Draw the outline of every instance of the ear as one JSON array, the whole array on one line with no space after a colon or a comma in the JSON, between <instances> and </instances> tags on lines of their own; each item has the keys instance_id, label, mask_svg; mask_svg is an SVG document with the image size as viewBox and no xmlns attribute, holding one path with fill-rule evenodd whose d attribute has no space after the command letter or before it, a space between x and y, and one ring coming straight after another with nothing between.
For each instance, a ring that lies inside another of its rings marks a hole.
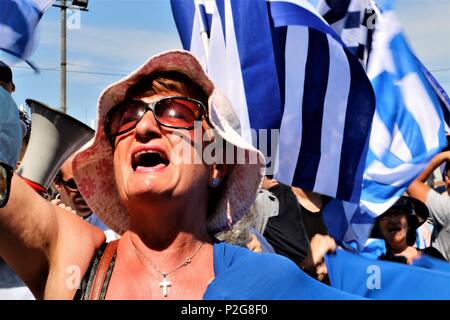
<instances>
[{"instance_id":1,"label":"ear","mask_svg":"<svg viewBox=\"0 0 450 320\"><path fill-rule=\"evenodd\" d=\"M211 172L209 181L209 185L211 188L215 188L219 187L225 177L227 173L228 168L227 164L213 164L211 167Z\"/></svg>"},{"instance_id":2,"label":"ear","mask_svg":"<svg viewBox=\"0 0 450 320\"><path fill-rule=\"evenodd\" d=\"M61 184L60 184L54 180L53 183L54 187L57 189L58 193L61 193L61 186L62 188Z\"/></svg>"}]
</instances>

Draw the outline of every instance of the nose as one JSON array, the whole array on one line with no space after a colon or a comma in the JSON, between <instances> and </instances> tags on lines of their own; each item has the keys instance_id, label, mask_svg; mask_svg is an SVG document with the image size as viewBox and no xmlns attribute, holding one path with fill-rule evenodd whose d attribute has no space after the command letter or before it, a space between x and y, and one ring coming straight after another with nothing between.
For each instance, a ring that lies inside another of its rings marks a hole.
<instances>
[{"instance_id":1,"label":"nose","mask_svg":"<svg viewBox=\"0 0 450 320\"><path fill-rule=\"evenodd\" d=\"M161 134L159 126L155 118L154 114L152 110L148 109L136 125L135 134L137 138L143 140L147 140L152 137L159 136Z\"/></svg>"}]
</instances>

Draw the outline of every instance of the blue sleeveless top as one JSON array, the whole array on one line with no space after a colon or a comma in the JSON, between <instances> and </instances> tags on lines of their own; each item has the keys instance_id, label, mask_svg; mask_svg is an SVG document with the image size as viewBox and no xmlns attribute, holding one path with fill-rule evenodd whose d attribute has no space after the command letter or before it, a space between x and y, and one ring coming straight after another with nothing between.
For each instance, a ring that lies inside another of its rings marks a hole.
<instances>
[{"instance_id":1,"label":"blue sleeveless top","mask_svg":"<svg viewBox=\"0 0 450 320\"><path fill-rule=\"evenodd\" d=\"M202 299L209 300L295 300L303 299L307 300L316 299L332 300L353 299L362 299L360 298L327 286L309 276L290 260L280 255L265 253L256 253L244 248L217 241L214 245L214 269L215 277L208 286Z\"/></svg>"}]
</instances>

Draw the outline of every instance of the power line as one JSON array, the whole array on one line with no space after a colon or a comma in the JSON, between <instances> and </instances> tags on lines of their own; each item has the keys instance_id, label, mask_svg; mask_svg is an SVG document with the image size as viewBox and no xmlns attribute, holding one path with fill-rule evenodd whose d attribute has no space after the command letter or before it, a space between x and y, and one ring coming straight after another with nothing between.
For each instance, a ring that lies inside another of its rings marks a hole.
<instances>
[{"instance_id":1,"label":"power line","mask_svg":"<svg viewBox=\"0 0 450 320\"><path fill-rule=\"evenodd\" d=\"M99 66L89 65L74 63L67 63L67 65L82 67L87 68L101 69L106 70L115 71L123 73L124 73L128 72L122 69L118 69L109 67Z\"/></svg>"},{"instance_id":2,"label":"power line","mask_svg":"<svg viewBox=\"0 0 450 320\"><path fill-rule=\"evenodd\" d=\"M72 70L67 70L68 73L87 74L97 75L116 76L120 76L122 77L127 75L124 73L119 73L99 72L90 71ZM51 68L39 68L40 71L46 71L59 72L61 68L57 67L53 67ZM29 67L19 66L13 66L13 68L29 70L31 69Z\"/></svg>"},{"instance_id":3,"label":"power line","mask_svg":"<svg viewBox=\"0 0 450 320\"><path fill-rule=\"evenodd\" d=\"M102 72L89 71L73 70L67 70L68 73L83 74L101 75L108 76L119 76L123 77L127 75L125 72L119 69L104 67L85 65L79 64L69 63L69 65L83 67L100 69L111 70L120 71L125 73ZM48 71L59 72L61 68L57 67L48 67L46 68L39 68L39 71ZM440 69L430 70L430 72L439 72L450 71L450 68L444 68ZM31 67L25 66L11 66L14 68L28 70L32 71ZM29 74L18 75L17 77L30 75L35 73L33 72ZM450 82L450 81L438 81L441 83L446 83Z\"/></svg>"}]
</instances>

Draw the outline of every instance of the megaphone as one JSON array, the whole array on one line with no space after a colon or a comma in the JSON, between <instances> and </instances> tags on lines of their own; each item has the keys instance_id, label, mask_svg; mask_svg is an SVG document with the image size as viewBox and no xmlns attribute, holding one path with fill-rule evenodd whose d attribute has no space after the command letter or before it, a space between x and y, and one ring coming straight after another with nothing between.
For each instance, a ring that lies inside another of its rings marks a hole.
<instances>
[{"instance_id":1,"label":"megaphone","mask_svg":"<svg viewBox=\"0 0 450 320\"><path fill-rule=\"evenodd\" d=\"M62 165L73 153L79 149L94 136L95 131L88 126L74 118L64 113L54 109L45 104L35 100L27 99L26 102L31 110L31 131L30 140L22 161L17 172L31 186L39 193L45 193Z\"/></svg>"}]
</instances>

